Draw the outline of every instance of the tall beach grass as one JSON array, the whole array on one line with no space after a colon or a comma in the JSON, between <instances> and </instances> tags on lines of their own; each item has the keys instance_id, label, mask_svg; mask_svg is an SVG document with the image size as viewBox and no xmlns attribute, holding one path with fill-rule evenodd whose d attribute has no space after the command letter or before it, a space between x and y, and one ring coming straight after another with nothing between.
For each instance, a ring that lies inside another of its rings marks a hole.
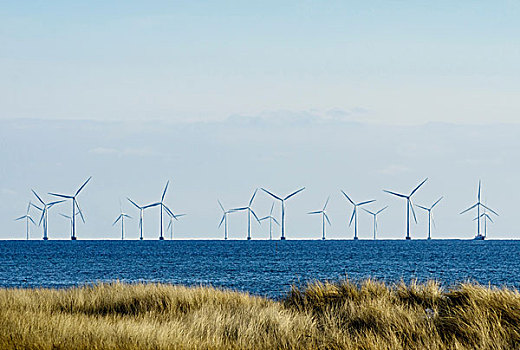
<instances>
[{"instance_id":1,"label":"tall beach grass","mask_svg":"<svg viewBox=\"0 0 520 350\"><path fill-rule=\"evenodd\" d=\"M157 284L125 284L121 283L99 284L60 290L52 289L0 289L0 349L515 349L520 348L520 294L512 289L489 287L468 283L444 289L436 282L387 285L379 281L366 280L358 283L343 281L338 283L316 282L302 289L294 288L280 301L207 287L187 287Z\"/></svg>"}]
</instances>

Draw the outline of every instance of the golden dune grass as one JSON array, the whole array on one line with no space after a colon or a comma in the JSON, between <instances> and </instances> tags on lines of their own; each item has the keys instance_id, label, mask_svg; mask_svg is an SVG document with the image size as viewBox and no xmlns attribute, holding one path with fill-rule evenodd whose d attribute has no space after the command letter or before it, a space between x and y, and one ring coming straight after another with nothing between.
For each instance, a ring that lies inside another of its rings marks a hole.
<instances>
[{"instance_id":1,"label":"golden dune grass","mask_svg":"<svg viewBox=\"0 0 520 350\"><path fill-rule=\"evenodd\" d=\"M516 290L493 288L470 284L463 284L445 291L436 282L387 285L370 279L359 283L345 281L338 283L315 283L302 290L294 288L281 302L246 294L205 287L192 288L157 284L100 284L62 290L46 289L0 289L0 349L409 349L520 349L520 295Z\"/></svg>"}]
</instances>

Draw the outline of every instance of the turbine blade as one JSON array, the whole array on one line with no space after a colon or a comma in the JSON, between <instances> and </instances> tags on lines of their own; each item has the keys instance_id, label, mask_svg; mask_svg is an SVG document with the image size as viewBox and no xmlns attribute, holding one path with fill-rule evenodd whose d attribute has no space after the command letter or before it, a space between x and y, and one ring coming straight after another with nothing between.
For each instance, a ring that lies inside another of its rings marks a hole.
<instances>
[{"instance_id":1,"label":"turbine blade","mask_svg":"<svg viewBox=\"0 0 520 350\"><path fill-rule=\"evenodd\" d=\"M48 193L49 195L65 198L69 199L73 199L75 197L73 196L60 194L54 193Z\"/></svg>"},{"instance_id":2,"label":"turbine blade","mask_svg":"<svg viewBox=\"0 0 520 350\"><path fill-rule=\"evenodd\" d=\"M112 226L115 226L119 220L120 220L122 216L120 214L114 222Z\"/></svg>"},{"instance_id":3,"label":"turbine blade","mask_svg":"<svg viewBox=\"0 0 520 350\"><path fill-rule=\"evenodd\" d=\"M233 211L240 211L250 209L247 207L240 207L242 208L238 208L230 209Z\"/></svg>"},{"instance_id":4,"label":"turbine blade","mask_svg":"<svg viewBox=\"0 0 520 350\"><path fill-rule=\"evenodd\" d=\"M263 217L258 220L262 221L271 218L268 216L265 217Z\"/></svg>"},{"instance_id":5,"label":"turbine blade","mask_svg":"<svg viewBox=\"0 0 520 350\"><path fill-rule=\"evenodd\" d=\"M376 215L376 214L364 208L360 208L363 210L368 213L372 215Z\"/></svg>"},{"instance_id":6,"label":"turbine blade","mask_svg":"<svg viewBox=\"0 0 520 350\"><path fill-rule=\"evenodd\" d=\"M305 191L305 187L302 188L292 193L284 198L284 200L288 200L290 198L303 191L304 189Z\"/></svg>"},{"instance_id":7,"label":"turbine blade","mask_svg":"<svg viewBox=\"0 0 520 350\"><path fill-rule=\"evenodd\" d=\"M169 230L172 224L172 219L170 218L167 228L167 230Z\"/></svg>"},{"instance_id":8,"label":"turbine blade","mask_svg":"<svg viewBox=\"0 0 520 350\"><path fill-rule=\"evenodd\" d=\"M283 199L277 196L264 188L261 188L263 191L272 196L272 197L281 201L283 201Z\"/></svg>"},{"instance_id":9,"label":"turbine blade","mask_svg":"<svg viewBox=\"0 0 520 350\"><path fill-rule=\"evenodd\" d=\"M71 219L71 217L67 215L60 213L58 214L68 219Z\"/></svg>"},{"instance_id":10,"label":"turbine blade","mask_svg":"<svg viewBox=\"0 0 520 350\"><path fill-rule=\"evenodd\" d=\"M383 190L383 192L385 192L389 194L403 198L408 198L408 196L394 192L386 190Z\"/></svg>"},{"instance_id":11,"label":"turbine blade","mask_svg":"<svg viewBox=\"0 0 520 350\"><path fill-rule=\"evenodd\" d=\"M39 195L32 189L31 190L32 192L40 202L42 205L45 205L45 201L44 203L43 201Z\"/></svg>"},{"instance_id":12,"label":"turbine blade","mask_svg":"<svg viewBox=\"0 0 520 350\"><path fill-rule=\"evenodd\" d=\"M324 211L323 214L325 216L327 223L328 221L329 226L331 226L331 223L328 216Z\"/></svg>"},{"instance_id":13,"label":"turbine blade","mask_svg":"<svg viewBox=\"0 0 520 350\"><path fill-rule=\"evenodd\" d=\"M46 210L42 211L42 214L39 221L38 226L40 226L42 221L43 221L45 215L45 211Z\"/></svg>"},{"instance_id":14,"label":"turbine blade","mask_svg":"<svg viewBox=\"0 0 520 350\"><path fill-rule=\"evenodd\" d=\"M127 200L137 208L140 209L144 209L142 208L137 204L129 198L127 196Z\"/></svg>"},{"instance_id":15,"label":"turbine blade","mask_svg":"<svg viewBox=\"0 0 520 350\"><path fill-rule=\"evenodd\" d=\"M475 204L467 209L461 212L459 215L461 215L473 209L479 205L479 203L478 203L476 204Z\"/></svg>"},{"instance_id":16,"label":"turbine blade","mask_svg":"<svg viewBox=\"0 0 520 350\"><path fill-rule=\"evenodd\" d=\"M355 216L356 211L356 207L354 207L354 210L353 210L351 218L349 223L349 227L350 227L352 223Z\"/></svg>"},{"instance_id":17,"label":"turbine blade","mask_svg":"<svg viewBox=\"0 0 520 350\"><path fill-rule=\"evenodd\" d=\"M417 190L429 179L427 178L424 180L411 192L410 197L414 195L417 191Z\"/></svg>"},{"instance_id":18,"label":"turbine blade","mask_svg":"<svg viewBox=\"0 0 520 350\"><path fill-rule=\"evenodd\" d=\"M314 211L313 212L309 212L306 214L320 214L324 211Z\"/></svg>"},{"instance_id":19,"label":"turbine blade","mask_svg":"<svg viewBox=\"0 0 520 350\"><path fill-rule=\"evenodd\" d=\"M426 211L429 211L430 209L423 206L419 205L416 204L416 206Z\"/></svg>"},{"instance_id":20,"label":"turbine blade","mask_svg":"<svg viewBox=\"0 0 520 350\"><path fill-rule=\"evenodd\" d=\"M35 208L40 211L43 211L43 209L32 203L30 203L30 207L31 206Z\"/></svg>"},{"instance_id":21,"label":"turbine blade","mask_svg":"<svg viewBox=\"0 0 520 350\"><path fill-rule=\"evenodd\" d=\"M330 198L330 195L327 199L323 208L323 210L324 212L329 202Z\"/></svg>"},{"instance_id":22,"label":"turbine blade","mask_svg":"<svg viewBox=\"0 0 520 350\"><path fill-rule=\"evenodd\" d=\"M162 206L166 211L168 215L169 215L177 220L176 216L175 215L166 205L162 204Z\"/></svg>"},{"instance_id":23,"label":"turbine blade","mask_svg":"<svg viewBox=\"0 0 520 350\"><path fill-rule=\"evenodd\" d=\"M381 209L377 212L376 213L377 216L379 214L388 208L388 206L385 206L385 207Z\"/></svg>"},{"instance_id":24,"label":"turbine blade","mask_svg":"<svg viewBox=\"0 0 520 350\"><path fill-rule=\"evenodd\" d=\"M29 216L27 216L30 221L35 225L36 225L35 221Z\"/></svg>"},{"instance_id":25,"label":"turbine blade","mask_svg":"<svg viewBox=\"0 0 520 350\"><path fill-rule=\"evenodd\" d=\"M91 179L92 177L93 176L89 177L77 191L76 190L75 196L77 196L82 190Z\"/></svg>"},{"instance_id":26,"label":"turbine blade","mask_svg":"<svg viewBox=\"0 0 520 350\"><path fill-rule=\"evenodd\" d=\"M280 225L276 218L272 217L273 220L279 227Z\"/></svg>"},{"instance_id":27,"label":"turbine blade","mask_svg":"<svg viewBox=\"0 0 520 350\"><path fill-rule=\"evenodd\" d=\"M357 206L361 206L377 201L375 200L368 200L370 201L365 201L357 204Z\"/></svg>"},{"instance_id":28,"label":"turbine blade","mask_svg":"<svg viewBox=\"0 0 520 350\"><path fill-rule=\"evenodd\" d=\"M431 219L434 227L436 228L436 224L433 214L429 214L431 215Z\"/></svg>"},{"instance_id":29,"label":"turbine blade","mask_svg":"<svg viewBox=\"0 0 520 350\"><path fill-rule=\"evenodd\" d=\"M225 219L226 214L223 214L223 215L219 223L218 228L220 228Z\"/></svg>"},{"instance_id":30,"label":"turbine blade","mask_svg":"<svg viewBox=\"0 0 520 350\"><path fill-rule=\"evenodd\" d=\"M81 209L78 202L75 200L74 202L77 208L81 218L84 223L85 223L85 221L82 210Z\"/></svg>"},{"instance_id":31,"label":"turbine blade","mask_svg":"<svg viewBox=\"0 0 520 350\"><path fill-rule=\"evenodd\" d=\"M161 202L164 201L165 196L169 185L169 180L168 180L165 187L161 198Z\"/></svg>"},{"instance_id":32,"label":"turbine blade","mask_svg":"<svg viewBox=\"0 0 520 350\"><path fill-rule=\"evenodd\" d=\"M440 197L431 207L432 210L443 198L444 197Z\"/></svg>"},{"instance_id":33,"label":"turbine blade","mask_svg":"<svg viewBox=\"0 0 520 350\"><path fill-rule=\"evenodd\" d=\"M218 203L223 212L225 212L225 210L221 202L219 201L221 200L217 200Z\"/></svg>"},{"instance_id":34,"label":"turbine blade","mask_svg":"<svg viewBox=\"0 0 520 350\"><path fill-rule=\"evenodd\" d=\"M159 202L155 203L153 203L143 207L142 209L145 209L161 205L161 203Z\"/></svg>"},{"instance_id":35,"label":"turbine blade","mask_svg":"<svg viewBox=\"0 0 520 350\"><path fill-rule=\"evenodd\" d=\"M481 180L479 180L478 191L478 200L480 203L481 195Z\"/></svg>"},{"instance_id":36,"label":"turbine blade","mask_svg":"<svg viewBox=\"0 0 520 350\"><path fill-rule=\"evenodd\" d=\"M255 190L249 202L249 205L248 205L250 208L256 195L258 190L258 188L256 189Z\"/></svg>"},{"instance_id":37,"label":"turbine blade","mask_svg":"<svg viewBox=\"0 0 520 350\"><path fill-rule=\"evenodd\" d=\"M65 202L65 200L59 200L61 201L56 201L52 202L47 205L48 209L49 209L53 206L57 204L59 204Z\"/></svg>"},{"instance_id":38,"label":"turbine blade","mask_svg":"<svg viewBox=\"0 0 520 350\"><path fill-rule=\"evenodd\" d=\"M249 209L259 224L261 224L261 223L258 217L254 211L250 208Z\"/></svg>"},{"instance_id":39,"label":"turbine blade","mask_svg":"<svg viewBox=\"0 0 520 350\"><path fill-rule=\"evenodd\" d=\"M270 215L271 217L274 209L274 203L273 201L270 211Z\"/></svg>"},{"instance_id":40,"label":"turbine blade","mask_svg":"<svg viewBox=\"0 0 520 350\"><path fill-rule=\"evenodd\" d=\"M413 201L412 203L411 199L408 199L408 205L410 206L414 219L414 220L417 225L417 219L416 214L414 208Z\"/></svg>"},{"instance_id":41,"label":"turbine blade","mask_svg":"<svg viewBox=\"0 0 520 350\"><path fill-rule=\"evenodd\" d=\"M351 198L342 190L341 191L342 193L348 200L352 205L356 205L355 204Z\"/></svg>"},{"instance_id":42,"label":"turbine blade","mask_svg":"<svg viewBox=\"0 0 520 350\"><path fill-rule=\"evenodd\" d=\"M495 211L488 207L483 204L481 204L485 209L489 210L489 211L497 216L499 216L499 214Z\"/></svg>"},{"instance_id":43,"label":"turbine blade","mask_svg":"<svg viewBox=\"0 0 520 350\"><path fill-rule=\"evenodd\" d=\"M27 215L26 215L19 217L13 220L17 221L23 219L27 217Z\"/></svg>"}]
</instances>

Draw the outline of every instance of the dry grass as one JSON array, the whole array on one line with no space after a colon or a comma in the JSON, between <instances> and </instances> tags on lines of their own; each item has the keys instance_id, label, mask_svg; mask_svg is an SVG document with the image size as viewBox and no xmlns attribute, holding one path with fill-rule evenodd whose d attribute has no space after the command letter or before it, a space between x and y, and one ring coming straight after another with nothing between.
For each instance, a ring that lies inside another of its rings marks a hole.
<instances>
[{"instance_id":1,"label":"dry grass","mask_svg":"<svg viewBox=\"0 0 520 350\"><path fill-rule=\"evenodd\" d=\"M302 290L294 288L284 299L278 302L245 294L203 287L195 288L156 284L127 285L119 283L101 284L63 290L43 289L0 289L0 349L410 349L520 349L520 295L516 290L492 288L471 284L463 284L445 291L436 283L386 285L380 282L366 280L358 284L345 281L338 283L315 283Z\"/></svg>"}]
</instances>

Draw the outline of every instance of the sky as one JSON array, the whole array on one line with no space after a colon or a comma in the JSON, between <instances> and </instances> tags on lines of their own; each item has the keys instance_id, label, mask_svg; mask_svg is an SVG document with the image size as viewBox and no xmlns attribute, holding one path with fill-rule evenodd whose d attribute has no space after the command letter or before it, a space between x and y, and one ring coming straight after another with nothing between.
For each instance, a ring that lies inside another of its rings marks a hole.
<instances>
[{"instance_id":1,"label":"sky","mask_svg":"<svg viewBox=\"0 0 520 350\"><path fill-rule=\"evenodd\" d=\"M81 239L117 239L121 233L111 224L118 215L120 199L125 211L132 212L125 197L144 202L156 201L166 181L172 181L167 200L176 211L188 214L176 223L177 238L221 238L224 234L216 228L221 214L216 202L219 197L227 207L244 206L255 188L266 187L281 195L306 186L288 207L288 238L321 238L319 218L305 214L320 208L330 194L331 238L352 238L352 229L348 225L351 209L339 192L341 188L358 200L378 199L371 209L390 206L380 221L381 238L404 238L404 203L381 192L385 189L407 192L428 176L429 180L417 195L417 203L427 205L444 196L436 214L436 238L471 238L475 229L471 214L457 214L475 201L478 181L483 180L486 203L501 214L490 228L493 239L519 238L514 221L516 200L515 185L519 153L520 77L520 3L513 1L373 1L369 2L333 1L237 2L103 1L2 1L0 8L0 172L0 238L17 239L25 237L24 224L12 220L23 214L33 188L40 192L72 192L90 175L94 176L80 199L88 221L77 228ZM51 214L51 237L67 239L68 227L58 214L69 210L63 204ZM245 215L235 214L230 222L231 238L244 239ZM152 211L145 216L145 236L156 239L159 213ZM266 215L272 201L261 193L254 202L260 216ZM426 237L425 214L418 211L419 224L412 227L413 237ZM360 216L360 238L371 238L370 217ZM254 237L267 238L266 225L253 227ZM137 238L136 222L128 224L128 238Z\"/></svg>"}]
</instances>

